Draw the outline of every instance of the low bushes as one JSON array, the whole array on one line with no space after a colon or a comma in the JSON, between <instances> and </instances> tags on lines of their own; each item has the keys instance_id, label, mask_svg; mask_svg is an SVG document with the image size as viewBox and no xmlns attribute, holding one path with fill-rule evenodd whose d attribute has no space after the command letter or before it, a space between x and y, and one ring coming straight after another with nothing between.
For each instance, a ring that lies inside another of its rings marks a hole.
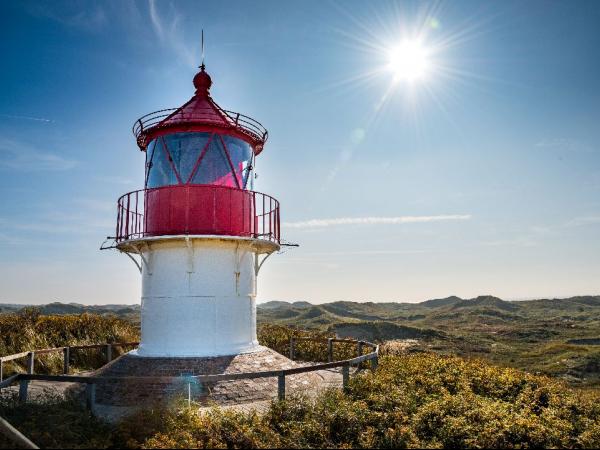
<instances>
[{"instance_id":1,"label":"low bushes","mask_svg":"<svg viewBox=\"0 0 600 450\"><path fill-rule=\"evenodd\" d=\"M202 414L189 410L179 411L146 411L130 418L120 426L115 443L132 447L157 448L194 448L225 447L232 448L305 447L354 448L457 447L480 448L550 447L591 448L600 446L600 397L588 391L585 395L549 378L531 375L512 369L494 367L481 362L421 353L409 355L383 357L376 373L366 372L352 379L349 392L345 394L338 390L325 391L315 399L297 398L274 404L263 414L248 414L218 409ZM145 429L139 429L145 423L153 425Z\"/></svg>"},{"instance_id":2,"label":"low bushes","mask_svg":"<svg viewBox=\"0 0 600 450\"><path fill-rule=\"evenodd\" d=\"M484 447L507 448L539 447L590 448L600 447L600 396L598 391L573 389L559 381L509 368L494 367L484 362L426 353L403 353L393 346L388 346L376 372L366 370L352 378L347 392L328 390L313 398L298 397L274 403L263 413L245 413L215 408L203 413L187 408L145 410L128 418L117 425L108 425L93 418L78 404L50 397L45 402L20 405L11 398L0 397L0 413L41 447L83 448L87 447L170 448L266 448L276 447L381 448L427 448ZM2 329L1 345L11 345L9 352L62 345L137 339L136 330L125 322L112 318L81 316L39 317L25 316L0 316ZM332 337L324 333L308 332L263 324L259 331L259 342L284 354L289 353L289 336ZM299 343L297 353L301 359L326 360L326 345L310 342ZM338 359L355 355L356 345L336 344ZM0 449L8 446L0 436ZM21 341L14 340L20 335L29 336Z\"/></svg>"},{"instance_id":3,"label":"low bushes","mask_svg":"<svg viewBox=\"0 0 600 450\"><path fill-rule=\"evenodd\" d=\"M335 334L331 333L313 330L303 330L276 325L264 324L258 328L258 339L260 344L270 348L284 355L289 356L290 348L290 337L308 337L321 339L336 338ZM328 359L328 352L326 343L322 342L304 341L296 341L295 348L296 359L306 361L315 361L326 362ZM333 355L335 360L340 360L352 358L357 356L357 349L356 344L342 343L335 343L333 349ZM366 354L367 349L363 350Z\"/></svg>"},{"instance_id":4,"label":"low bushes","mask_svg":"<svg viewBox=\"0 0 600 450\"><path fill-rule=\"evenodd\" d=\"M103 343L137 341L139 337L138 328L129 322L113 316L103 316L92 314L68 315L42 315L34 308L26 308L23 312L12 314L0 314L0 355L6 355L39 349L59 347L70 345L87 345ZM105 358L100 349L73 351L71 356L73 369L96 368L105 363ZM62 353L58 352L36 357L36 373L60 373L62 369ZM5 376L17 371L25 371L25 358L5 363L4 372ZM115 356L119 350L114 348Z\"/></svg>"}]
</instances>

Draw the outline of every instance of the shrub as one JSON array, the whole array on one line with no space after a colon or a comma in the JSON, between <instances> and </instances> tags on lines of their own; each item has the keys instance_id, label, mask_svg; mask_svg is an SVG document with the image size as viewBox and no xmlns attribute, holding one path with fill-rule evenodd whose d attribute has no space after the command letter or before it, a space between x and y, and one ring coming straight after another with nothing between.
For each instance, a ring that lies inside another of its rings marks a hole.
<instances>
[{"instance_id":1,"label":"shrub","mask_svg":"<svg viewBox=\"0 0 600 450\"><path fill-rule=\"evenodd\" d=\"M268 324L263 324L258 329L258 339L260 344L270 348L286 356L289 356L290 350L290 337L308 337L321 339L336 338L335 334L331 333L313 330L302 330L283 326ZM327 361L328 357L326 344L322 342L304 341L296 341L295 348L296 359L307 361ZM333 352L334 360L340 360L352 358L357 356L357 349L356 344L342 343L335 343Z\"/></svg>"},{"instance_id":2,"label":"shrub","mask_svg":"<svg viewBox=\"0 0 600 450\"><path fill-rule=\"evenodd\" d=\"M70 315L42 315L34 308L25 308L22 312L15 314L0 314L0 355L5 355L40 349L59 347L70 345L87 345L103 343L136 341L139 337L138 329L129 322L113 316L103 316L92 314ZM94 349L72 351L72 368L97 368L105 362L102 350ZM36 357L36 372L43 373L59 373L62 368L62 353L58 352ZM5 364L5 375L10 375L11 372L24 371L25 359L19 359ZM117 357L119 349L113 349Z\"/></svg>"},{"instance_id":3,"label":"shrub","mask_svg":"<svg viewBox=\"0 0 600 450\"><path fill-rule=\"evenodd\" d=\"M555 380L510 369L494 367L480 361L467 361L459 358L420 353L408 355L382 357L377 372L366 371L352 378L347 394L337 390L324 391L314 399L298 397L275 403L263 414L246 414L214 410L207 414L190 411L183 413L164 411L161 431L138 436L128 444L150 448L165 448L171 446L206 448L211 446L232 448L285 446L290 448L315 447L335 448L480 447L510 448L519 447L597 447L600 443L600 411L598 394L578 392ZM146 420L135 416L130 419L130 429Z\"/></svg>"},{"instance_id":4,"label":"shrub","mask_svg":"<svg viewBox=\"0 0 600 450\"><path fill-rule=\"evenodd\" d=\"M492 447L496 448L537 447L592 448L600 447L600 393L590 390L576 390L557 380L508 368L495 367L481 361L424 353L399 353L391 349L388 355L381 357L377 372L365 370L352 377L347 392L336 389L323 391L315 397L294 397L282 402L273 402L266 411L249 413L217 408L202 412L182 407L173 409L149 408L131 416L117 425L108 425L92 417L77 404L56 397L22 406L10 398L0 396L0 414L39 445L51 447L206 448L267 448L278 447L301 448L417 448ZM2 345L32 345L24 349L76 343L132 339L136 330L115 319L68 316L63 320L36 316L34 311L13 319L21 324L22 333L15 327L1 339ZM260 342L284 354L289 352L289 336L330 337L326 335L264 324L259 331ZM309 359L326 359L326 347L321 343L299 344L299 355ZM351 357L356 350L355 345L339 346L339 357ZM8 445L0 437L0 448ZM29 340L17 341L24 334Z\"/></svg>"},{"instance_id":5,"label":"shrub","mask_svg":"<svg viewBox=\"0 0 600 450\"><path fill-rule=\"evenodd\" d=\"M6 419L33 442L42 448L106 448L112 446L112 427L98 419L94 418L80 403L72 400L67 400L51 392L46 392L45 394L36 396L36 403L30 402L20 405L16 396L3 394L0 398L0 416ZM14 444L0 432L0 448L13 448Z\"/></svg>"}]
</instances>

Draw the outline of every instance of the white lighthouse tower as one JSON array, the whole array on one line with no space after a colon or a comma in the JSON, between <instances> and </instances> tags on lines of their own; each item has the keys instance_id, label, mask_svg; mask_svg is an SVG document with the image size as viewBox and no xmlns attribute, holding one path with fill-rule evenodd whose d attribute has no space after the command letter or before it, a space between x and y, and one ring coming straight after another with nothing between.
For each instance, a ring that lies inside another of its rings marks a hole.
<instances>
[{"instance_id":1,"label":"white lighthouse tower","mask_svg":"<svg viewBox=\"0 0 600 450\"><path fill-rule=\"evenodd\" d=\"M273 197L253 191L255 159L262 152L268 133L260 123L244 115L224 110L215 103L209 93L212 82L203 64L194 78L195 95L180 108L155 112L138 119L133 128L139 148L146 154L144 189L125 194L118 201L116 247L129 255L139 255L142 280L141 315L141 340L136 356L169 358L206 357L241 354L257 350L256 321L256 278L262 262L272 253L280 248L279 203Z\"/></svg>"}]
</instances>

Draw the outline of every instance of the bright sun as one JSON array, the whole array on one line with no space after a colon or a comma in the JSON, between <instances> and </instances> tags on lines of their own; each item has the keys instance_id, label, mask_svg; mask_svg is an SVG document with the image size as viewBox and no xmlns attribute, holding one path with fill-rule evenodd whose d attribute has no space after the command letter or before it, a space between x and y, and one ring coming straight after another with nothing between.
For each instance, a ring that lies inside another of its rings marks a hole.
<instances>
[{"instance_id":1,"label":"bright sun","mask_svg":"<svg viewBox=\"0 0 600 450\"><path fill-rule=\"evenodd\" d=\"M393 72L395 81L403 81L412 82L424 78L427 74L430 67L429 52L418 40L407 40L394 47L389 50L388 59L388 69Z\"/></svg>"}]
</instances>

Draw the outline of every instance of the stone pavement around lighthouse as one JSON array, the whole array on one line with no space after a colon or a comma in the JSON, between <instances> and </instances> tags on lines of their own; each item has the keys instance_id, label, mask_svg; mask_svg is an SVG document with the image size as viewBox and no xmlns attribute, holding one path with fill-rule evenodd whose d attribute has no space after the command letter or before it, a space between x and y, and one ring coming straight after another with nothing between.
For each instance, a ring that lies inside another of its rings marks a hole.
<instances>
[{"instance_id":1,"label":"stone pavement around lighthouse","mask_svg":"<svg viewBox=\"0 0 600 450\"><path fill-rule=\"evenodd\" d=\"M94 411L97 415L113 421L125 416L141 408L157 404L165 404L180 400L187 400L189 393L194 404L202 411L214 406L244 411L254 410L261 411L267 408L272 400L277 399L278 391L277 377L246 379L200 384L186 382L186 377L193 375L229 374L281 370L313 365L314 363L295 362L266 347L261 347L255 352L229 356L196 358L158 358L142 357L126 354L94 372L84 374L96 377L174 377L182 379L172 383L158 382L148 382L110 381L97 383ZM302 395L313 396L324 389L342 387L342 377L340 368L336 368L286 376L286 395ZM84 385L76 383L62 383L31 381L29 401L35 401L46 393L53 395L77 394L83 398ZM4 390L3 395L17 394L19 385Z\"/></svg>"}]
</instances>

